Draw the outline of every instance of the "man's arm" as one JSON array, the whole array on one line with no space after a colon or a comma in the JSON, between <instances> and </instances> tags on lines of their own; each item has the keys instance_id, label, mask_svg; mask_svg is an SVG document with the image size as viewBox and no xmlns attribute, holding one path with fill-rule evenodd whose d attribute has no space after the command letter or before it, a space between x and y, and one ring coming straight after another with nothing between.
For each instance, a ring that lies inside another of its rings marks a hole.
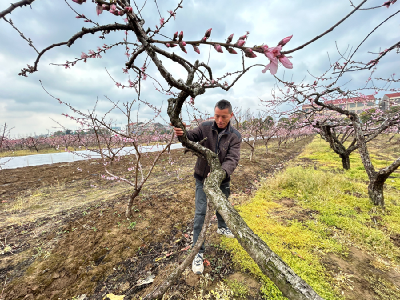
<instances>
[{"instance_id":1,"label":"man's arm","mask_svg":"<svg viewBox=\"0 0 400 300\"><path fill-rule=\"evenodd\" d=\"M227 174L227 176L230 176L233 172L237 166L240 158L240 154L241 138L237 137L234 141L230 146L228 150L227 154L222 165L222 169L224 169Z\"/></svg>"}]
</instances>

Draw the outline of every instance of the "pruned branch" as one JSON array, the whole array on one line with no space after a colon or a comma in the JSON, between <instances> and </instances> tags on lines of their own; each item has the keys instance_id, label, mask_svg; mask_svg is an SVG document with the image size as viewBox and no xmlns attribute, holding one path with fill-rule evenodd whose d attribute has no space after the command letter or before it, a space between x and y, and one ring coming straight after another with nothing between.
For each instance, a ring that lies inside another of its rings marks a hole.
<instances>
[{"instance_id":1,"label":"pruned branch","mask_svg":"<svg viewBox=\"0 0 400 300\"><path fill-rule=\"evenodd\" d=\"M19 7L26 6L26 5L30 5L36 0L21 0L21 1L13 3L11 3L9 7L1 12L0 13L0 18L2 18L9 14L15 9Z\"/></svg>"}]
</instances>

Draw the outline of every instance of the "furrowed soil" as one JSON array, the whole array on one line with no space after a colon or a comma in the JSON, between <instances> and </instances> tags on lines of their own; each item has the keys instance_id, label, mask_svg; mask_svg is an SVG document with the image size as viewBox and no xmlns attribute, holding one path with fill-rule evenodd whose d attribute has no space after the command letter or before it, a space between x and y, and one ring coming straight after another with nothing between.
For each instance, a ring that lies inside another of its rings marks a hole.
<instances>
[{"instance_id":1,"label":"furrowed soil","mask_svg":"<svg viewBox=\"0 0 400 300\"><path fill-rule=\"evenodd\" d=\"M125 299L138 299L159 284L184 258L191 243L194 211L194 186L193 169L196 157L181 150L173 150L170 155L164 154L134 204L133 215L129 220L125 216L125 209L132 188L126 183L103 179L104 166L97 160L32 167L0 171L0 300L38 299L107 299L107 295L125 295ZM259 280L233 266L230 253L219 246L220 238L216 233L217 223L214 215L206 242L205 267L204 276L196 276L188 268L168 292L168 299L190 299L200 290L213 290L222 282L234 282L246 286L246 294L236 294L231 298L244 299L261 299ZM234 205L249 201L260 180L284 168L287 162L297 156L313 137L309 137L288 144L278 149L276 143L272 144L267 154L263 145L259 144L253 161L249 161L250 148L243 142L239 165L232 176L230 201ZM353 268L357 278L357 269L346 258L327 256L324 263L333 276L343 268ZM129 167L135 166L133 158L125 157L121 162L109 168L116 174L121 174ZM361 295L365 289L371 289L377 282L372 280L354 287L354 293ZM149 170L154 153L143 157L142 169ZM369 259L363 254L355 253L352 259L358 262ZM362 271L371 272L372 266L365 262ZM377 292L375 299L382 299ZM304 212L304 218L310 217Z\"/></svg>"}]
</instances>

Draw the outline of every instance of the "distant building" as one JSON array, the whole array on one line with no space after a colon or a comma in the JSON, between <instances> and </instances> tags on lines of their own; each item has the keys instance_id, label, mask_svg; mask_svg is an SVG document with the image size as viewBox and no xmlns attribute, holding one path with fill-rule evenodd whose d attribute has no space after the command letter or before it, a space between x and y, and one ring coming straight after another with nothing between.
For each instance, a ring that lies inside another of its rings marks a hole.
<instances>
[{"instance_id":1,"label":"distant building","mask_svg":"<svg viewBox=\"0 0 400 300\"><path fill-rule=\"evenodd\" d=\"M382 98L379 104L379 106L383 111L387 110L392 106L399 106L400 104L400 93L393 93L391 94L385 94Z\"/></svg>"},{"instance_id":2,"label":"distant building","mask_svg":"<svg viewBox=\"0 0 400 300\"><path fill-rule=\"evenodd\" d=\"M361 113L364 109L377 108L378 106L377 102L374 95L368 95L364 97L342 98L343 99L328 100L323 103L328 104L334 105L354 113ZM302 106L302 111L307 112L319 107L315 103L314 105L308 104ZM323 112L326 113L325 109Z\"/></svg>"}]
</instances>

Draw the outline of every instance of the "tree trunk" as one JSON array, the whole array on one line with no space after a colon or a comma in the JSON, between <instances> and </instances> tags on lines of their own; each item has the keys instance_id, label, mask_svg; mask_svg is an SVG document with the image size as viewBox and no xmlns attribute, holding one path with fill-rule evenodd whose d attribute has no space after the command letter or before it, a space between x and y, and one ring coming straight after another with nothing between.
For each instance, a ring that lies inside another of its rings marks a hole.
<instances>
[{"instance_id":1,"label":"tree trunk","mask_svg":"<svg viewBox=\"0 0 400 300\"><path fill-rule=\"evenodd\" d=\"M345 170L349 170L350 168L350 159L348 154L341 154L340 156L342 160L342 166Z\"/></svg>"},{"instance_id":2,"label":"tree trunk","mask_svg":"<svg viewBox=\"0 0 400 300\"><path fill-rule=\"evenodd\" d=\"M130 196L129 202L126 209L126 217L128 218L130 217L132 213L131 211L134 199L139 195L140 191L140 189L135 189L135 190Z\"/></svg>"},{"instance_id":3,"label":"tree trunk","mask_svg":"<svg viewBox=\"0 0 400 300\"><path fill-rule=\"evenodd\" d=\"M261 271L271 279L281 291L286 298L299 300L312 299L323 299L302 279L276 254L271 250L265 242L252 231L226 198L218 186L222 180L216 180L217 176L224 178L226 173L222 169L213 171L206 180L204 186L204 190L208 198L214 205L228 226L234 234L239 243L255 262L260 267Z\"/></svg>"},{"instance_id":4,"label":"tree trunk","mask_svg":"<svg viewBox=\"0 0 400 300\"><path fill-rule=\"evenodd\" d=\"M254 146L253 148L252 146L250 155L249 159L251 162L254 156Z\"/></svg>"},{"instance_id":5,"label":"tree trunk","mask_svg":"<svg viewBox=\"0 0 400 300\"><path fill-rule=\"evenodd\" d=\"M378 176L373 179L370 180L368 187L368 193L370 198L374 205L384 206L384 201L383 188L385 181L386 180Z\"/></svg>"},{"instance_id":6,"label":"tree trunk","mask_svg":"<svg viewBox=\"0 0 400 300\"><path fill-rule=\"evenodd\" d=\"M221 164L216 153L202 146L187 139L185 128L179 117L183 103L190 93L182 91L176 99L172 98L168 99L168 114L172 125L183 129L184 134L178 137L179 141L186 147L194 151L197 155L206 159L211 169L210 175L206 179L204 185L204 190L208 199L214 206L221 215L244 249L260 268L262 272L270 278L277 286L286 298L299 300L322 299L305 281L296 274L291 269L280 257L271 250L265 242L252 231L233 207L220 189L220 185L226 176L226 172L221 168ZM192 80L194 75L192 74L190 78Z\"/></svg>"}]
</instances>

